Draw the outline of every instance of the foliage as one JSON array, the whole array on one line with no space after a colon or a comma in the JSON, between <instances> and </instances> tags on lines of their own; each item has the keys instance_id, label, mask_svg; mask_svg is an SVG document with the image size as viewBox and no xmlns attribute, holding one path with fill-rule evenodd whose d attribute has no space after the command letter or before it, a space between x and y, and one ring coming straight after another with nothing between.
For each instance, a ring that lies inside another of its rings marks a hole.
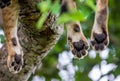
<instances>
[{"instance_id":1,"label":"foliage","mask_svg":"<svg viewBox=\"0 0 120 81\"><path fill-rule=\"evenodd\" d=\"M99 66L99 69L102 68L102 63L106 62L106 65L112 64L116 64L114 65L118 66L105 74L103 74L100 76L98 81L104 77L105 76L109 76L113 75L114 76L114 80L120 73L120 38L120 22L119 24L120 16L119 14L120 10L120 4L119 6L120 0L109 0L109 22L108 27L109 25L110 39L109 50L109 54L107 58L102 58L100 53L94 54L97 55L93 58L90 57L90 52L93 50L91 49L90 48L89 52L88 56L81 60L73 59L72 62L73 65L78 67L74 77L75 79L75 81L92 81L92 80L89 76L89 74L91 71L96 65ZM70 15L66 13L60 16L57 21L58 25L70 21L81 21L82 28L85 35L89 40L90 35L91 31L90 33L94 20L94 16L96 8L95 5L95 0L76 0L78 10L76 11L72 10ZM66 39L66 29L58 42L48 55L42 60L43 64L41 69L37 71L36 72L30 79L29 81L34 77L34 75L44 76L46 79L46 81L52 81L50 80L54 78L60 80L61 80L61 78L58 73L59 71L58 67L57 69L58 63L58 58L59 54L66 50L68 51L69 50ZM47 17L48 13L50 12L55 15L58 15L60 12L60 6L59 1L55 0L55 2L54 3L49 0L44 0L44 1L38 4L38 7L41 13L42 13L36 25L38 29L42 28L42 26ZM1 40L2 44L5 40L4 36L0 34L0 38L2 41ZM114 81L113 79L112 81Z\"/></svg>"},{"instance_id":2,"label":"foliage","mask_svg":"<svg viewBox=\"0 0 120 81\"><path fill-rule=\"evenodd\" d=\"M39 30L42 26L47 17L49 12L50 12L55 15L59 15L58 14L60 15L57 20L57 24L59 25L67 22L74 21L84 21L85 19L85 15L79 10L74 10L76 9L70 10L70 13L69 14L65 13L64 14L60 14L60 10L61 6L59 0L52 2L51 0L47 0L45 1L44 1L38 4L38 7L40 11L42 14L42 15L39 19L36 25L38 29L39 27ZM96 10L95 9L94 5L92 1L89 1L88 4L86 0L86 5L89 5L92 9Z\"/></svg>"},{"instance_id":3,"label":"foliage","mask_svg":"<svg viewBox=\"0 0 120 81\"><path fill-rule=\"evenodd\" d=\"M95 57L96 58L90 58L90 55L81 60L79 60L73 59L72 63L76 66L78 66L78 70L76 72L74 77L75 79L75 81L92 81L92 80L89 76L90 71L92 70L94 66L98 65L101 68L104 61L106 62L106 65L115 64L117 66L113 71L113 69L107 73L103 75L102 74L100 78L99 76L99 80L103 78L104 76L108 76L112 75L114 76L114 80L120 73L120 63L119 65L120 59L119 61L120 57L120 44L119 40L120 41L119 37L120 37L120 27L119 21L120 15L119 11L120 11L119 7L120 7L119 3L120 1L116 0L109 0L109 22L108 27L109 25L110 38L109 53L108 58L104 58L106 59L101 58L100 53L97 53ZM61 15L58 19L58 23L60 24L66 22L70 21L68 20L77 21L75 20L81 21L82 19L82 28L84 33L89 40L90 35L91 31L90 33L94 20L94 16L96 8L94 0L76 0L77 4L78 11L75 12L71 14L70 15L66 14ZM46 81L50 81L51 79L55 78L59 80L61 80L61 78L58 73L60 71L55 67L57 67L58 61L58 54L65 50L67 50L69 49L66 41L66 31L65 31L58 42L48 55L48 56L45 57L42 62L43 62L43 66L42 67L35 75L37 74L46 78ZM60 5L55 5L57 6L56 8ZM92 49L88 50L91 51L92 51ZM56 11L57 13L59 12L57 11Z\"/></svg>"}]
</instances>

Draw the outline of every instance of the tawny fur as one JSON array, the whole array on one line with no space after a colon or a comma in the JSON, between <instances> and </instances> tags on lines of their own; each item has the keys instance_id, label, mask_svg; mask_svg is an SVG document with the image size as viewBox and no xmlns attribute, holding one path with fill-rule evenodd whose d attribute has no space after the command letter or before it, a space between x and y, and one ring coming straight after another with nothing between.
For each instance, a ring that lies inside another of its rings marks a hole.
<instances>
[{"instance_id":1,"label":"tawny fur","mask_svg":"<svg viewBox=\"0 0 120 81\"><path fill-rule=\"evenodd\" d=\"M6 41L8 49L8 56L7 63L8 67L11 72L16 73L19 71L21 70L22 65L23 64L19 65L20 64L16 65L16 68L15 67L15 65L12 66L13 63L17 63L15 61L16 56L15 58L15 54L19 56L17 57L21 59L21 62L23 58L21 57L23 57L23 53L20 45L18 39L17 32L18 18L19 9L18 0L12 0L12 4L2 9L3 20L4 24L4 30L6 38ZM18 66L20 68L18 69L20 70L16 71L15 70ZM16 46L15 47L14 42L16 42ZM12 39L14 38L15 40L13 41Z\"/></svg>"}]
</instances>

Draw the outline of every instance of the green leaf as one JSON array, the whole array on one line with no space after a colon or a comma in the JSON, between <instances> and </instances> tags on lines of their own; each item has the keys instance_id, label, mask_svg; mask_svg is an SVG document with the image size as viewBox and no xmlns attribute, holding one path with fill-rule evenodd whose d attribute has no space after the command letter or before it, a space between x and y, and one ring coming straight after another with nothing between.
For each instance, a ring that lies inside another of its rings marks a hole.
<instances>
[{"instance_id":1,"label":"green leaf","mask_svg":"<svg viewBox=\"0 0 120 81\"><path fill-rule=\"evenodd\" d=\"M63 13L65 14L63 14L57 19L57 23L58 25L61 24L68 22L72 20L69 14Z\"/></svg>"},{"instance_id":2,"label":"green leaf","mask_svg":"<svg viewBox=\"0 0 120 81\"><path fill-rule=\"evenodd\" d=\"M39 9L42 13L47 12L50 8L50 4L52 3L48 0L47 1L43 1L39 3L38 2L38 7Z\"/></svg>"},{"instance_id":3,"label":"green leaf","mask_svg":"<svg viewBox=\"0 0 120 81\"><path fill-rule=\"evenodd\" d=\"M84 15L86 20L89 16L90 16L92 11L91 12L91 8L90 10L87 6L82 6L81 5L80 10Z\"/></svg>"},{"instance_id":4,"label":"green leaf","mask_svg":"<svg viewBox=\"0 0 120 81\"><path fill-rule=\"evenodd\" d=\"M74 11L74 12L70 14L70 18L71 16L73 20L78 21L84 21L85 19L84 15L79 11Z\"/></svg>"},{"instance_id":5,"label":"green leaf","mask_svg":"<svg viewBox=\"0 0 120 81\"><path fill-rule=\"evenodd\" d=\"M4 43L5 41L5 37L2 35L0 35L0 43Z\"/></svg>"},{"instance_id":6,"label":"green leaf","mask_svg":"<svg viewBox=\"0 0 120 81\"><path fill-rule=\"evenodd\" d=\"M45 13L41 15L43 16L41 16L36 24L36 27L39 29L41 29L48 15L48 12Z\"/></svg>"},{"instance_id":7,"label":"green leaf","mask_svg":"<svg viewBox=\"0 0 120 81\"><path fill-rule=\"evenodd\" d=\"M79 11L71 11L71 13L65 13L60 16L57 21L57 23L58 25L64 23L76 21L84 21L85 19L84 15Z\"/></svg>"},{"instance_id":8,"label":"green leaf","mask_svg":"<svg viewBox=\"0 0 120 81\"><path fill-rule=\"evenodd\" d=\"M57 15L60 11L60 6L59 1L57 1L53 4L52 5L50 9L53 14Z\"/></svg>"},{"instance_id":9,"label":"green leaf","mask_svg":"<svg viewBox=\"0 0 120 81\"><path fill-rule=\"evenodd\" d=\"M95 11L96 11L96 7L93 0L86 0L86 5L93 9Z\"/></svg>"}]
</instances>

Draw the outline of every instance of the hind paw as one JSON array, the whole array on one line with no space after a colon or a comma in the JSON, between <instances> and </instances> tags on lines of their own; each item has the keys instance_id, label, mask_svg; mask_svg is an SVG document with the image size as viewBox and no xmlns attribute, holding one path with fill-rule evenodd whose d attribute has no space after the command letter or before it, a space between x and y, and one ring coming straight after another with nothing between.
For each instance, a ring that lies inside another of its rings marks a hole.
<instances>
[{"instance_id":1,"label":"hind paw","mask_svg":"<svg viewBox=\"0 0 120 81\"><path fill-rule=\"evenodd\" d=\"M72 53L78 58L84 58L87 54L89 46L82 40L81 40L77 42L74 42L72 43L73 47L74 48L70 47L72 49Z\"/></svg>"},{"instance_id":2,"label":"hind paw","mask_svg":"<svg viewBox=\"0 0 120 81\"><path fill-rule=\"evenodd\" d=\"M100 34L94 33L93 34L93 38L91 40L91 44L93 48L94 49L98 51L99 50L103 50L107 47L109 43L109 39L107 35L106 36L106 32L105 34L104 32Z\"/></svg>"},{"instance_id":3,"label":"hind paw","mask_svg":"<svg viewBox=\"0 0 120 81\"><path fill-rule=\"evenodd\" d=\"M87 40L82 31L81 27L79 23L71 23L67 25L67 32L68 42L70 49L75 57L80 58L82 58L86 56L87 55L89 46Z\"/></svg>"}]
</instances>

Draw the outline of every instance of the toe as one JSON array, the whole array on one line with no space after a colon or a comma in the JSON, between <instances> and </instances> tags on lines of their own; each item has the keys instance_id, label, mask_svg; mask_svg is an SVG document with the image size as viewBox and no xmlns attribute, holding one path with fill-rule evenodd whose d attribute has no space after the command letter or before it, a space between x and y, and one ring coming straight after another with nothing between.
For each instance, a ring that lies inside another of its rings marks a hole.
<instances>
[{"instance_id":1,"label":"toe","mask_svg":"<svg viewBox=\"0 0 120 81\"><path fill-rule=\"evenodd\" d=\"M81 58L82 56L80 52L78 52L77 55L78 58Z\"/></svg>"},{"instance_id":2,"label":"toe","mask_svg":"<svg viewBox=\"0 0 120 81\"><path fill-rule=\"evenodd\" d=\"M84 50L82 50L81 53L84 57L86 55L86 51Z\"/></svg>"},{"instance_id":3,"label":"toe","mask_svg":"<svg viewBox=\"0 0 120 81\"><path fill-rule=\"evenodd\" d=\"M22 64L22 59L21 55L19 55L15 54L14 56L14 60L15 60L17 64Z\"/></svg>"},{"instance_id":4,"label":"toe","mask_svg":"<svg viewBox=\"0 0 120 81\"><path fill-rule=\"evenodd\" d=\"M99 50L99 45L97 44L95 44L94 48L96 49L94 50Z\"/></svg>"},{"instance_id":5,"label":"toe","mask_svg":"<svg viewBox=\"0 0 120 81\"><path fill-rule=\"evenodd\" d=\"M87 43L87 46L86 43L82 40L78 41L80 42L74 42L72 43L74 48L73 48L72 52L75 56L79 58L83 58L86 54L89 47Z\"/></svg>"},{"instance_id":6,"label":"toe","mask_svg":"<svg viewBox=\"0 0 120 81\"><path fill-rule=\"evenodd\" d=\"M91 45L93 46L97 43L95 41L91 41Z\"/></svg>"},{"instance_id":7,"label":"toe","mask_svg":"<svg viewBox=\"0 0 120 81\"><path fill-rule=\"evenodd\" d=\"M100 44L99 46L99 50L104 50L104 44Z\"/></svg>"},{"instance_id":8,"label":"toe","mask_svg":"<svg viewBox=\"0 0 120 81\"><path fill-rule=\"evenodd\" d=\"M77 54L77 50L75 49L73 49L72 52L75 56Z\"/></svg>"}]
</instances>

